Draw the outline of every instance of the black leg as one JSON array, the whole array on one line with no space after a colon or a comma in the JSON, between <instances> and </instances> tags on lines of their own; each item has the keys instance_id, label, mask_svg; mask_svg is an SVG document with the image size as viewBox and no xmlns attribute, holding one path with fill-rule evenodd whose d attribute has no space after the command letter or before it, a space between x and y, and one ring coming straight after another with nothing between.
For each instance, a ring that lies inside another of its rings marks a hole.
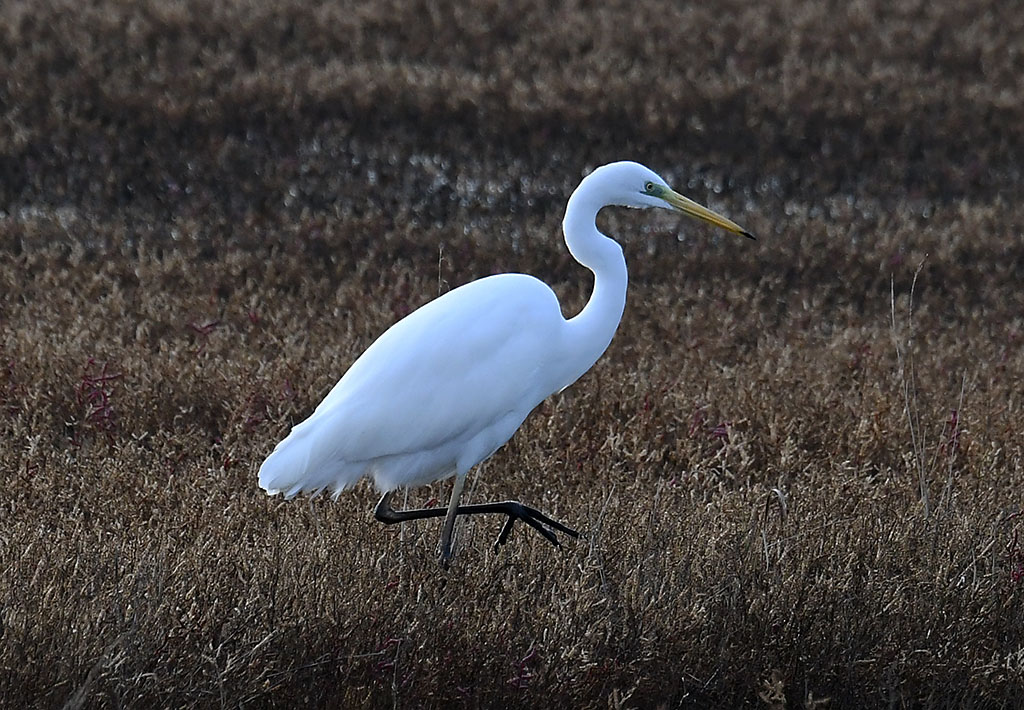
<instances>
[{"instance_id":1,"label":"black leg","mask_svg":"<svg viewBox=\"0 0 1024 710\"><path fill-rule=\"evenodd\" d=\"M458 506L455 515L493 514L503 514L508 516L495 543L496 549L507 541L515 520L522 520L535 529L556 547L560 545L553 529L578 539L580 533L534 509L515 501L502 502ZM383 495L376 507L374 513L377 520L385 524L393 524L407 521L443 517L449 512L443 507L397 511L390 506L391 491Z\"/></svg>"},{"instance_id":2,"label":"black leg","mask_svg":"<svg viewBox=\"0 0 1024 710\"><path fill-rule=\"evenodd\" d=\"M413 520L426 519L446 516L446 508L428 508L399 511L392 508L389 500L395 491L389 491L383 495L374 510L375 519L386 525L394 524Z\"/></svg>"}]
</instances>

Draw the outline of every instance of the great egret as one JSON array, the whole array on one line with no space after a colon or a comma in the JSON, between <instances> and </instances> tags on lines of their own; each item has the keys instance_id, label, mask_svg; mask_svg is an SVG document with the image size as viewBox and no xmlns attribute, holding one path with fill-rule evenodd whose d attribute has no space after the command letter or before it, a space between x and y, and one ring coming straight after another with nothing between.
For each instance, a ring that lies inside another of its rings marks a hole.
<instances>
[{"instance_id":1,"label":"great egret","mask_svg":"<svg viewBox=\"0 0 1024 710\"><path fill-rule=\"evenodd\" d=\"M288 499L300 492L317 493L329 487L336 496L368 474L383 493L374 515L383 524L445 516L440 543L440 558L446 566L451 558L454 525L457 515L499 513L508 516L494 546L505 543L516 518L524 521L557 546L556 530L577 538L578 532L516 501L459 506L467 473L511 438L530 412L549 395L564 389L581 377L608 348L626 305L627 269L621 246L596 229L596 215L605 206L673 209L749 238L754 237L732 221L673 191L655 172L635 162L617 162L597 168L581 182L568 201L563 222L565 242L574 259L594 273L594 291L582 312L565 320L554 292L539 279L523 274L497 274L460 286L423 306L386 330L354 363L307 419L294 427L261 465L258 484L270 494L283 493ZM448 508L394 511L390 499L397 488L421 485L455 476Z\"/></svg>"}]
</instances>

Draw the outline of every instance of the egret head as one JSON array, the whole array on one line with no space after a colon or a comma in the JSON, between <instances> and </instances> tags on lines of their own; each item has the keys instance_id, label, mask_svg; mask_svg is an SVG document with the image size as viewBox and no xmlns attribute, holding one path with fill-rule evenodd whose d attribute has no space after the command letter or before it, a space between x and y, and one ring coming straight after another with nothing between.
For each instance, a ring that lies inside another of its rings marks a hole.
<instances>
[{"instance_id":1,"label":"egret head","mask_svg":"<svg viewBox=\"0 0 1024 710\"><path fill-rule=\"evenodd\" d=\"M596 169L583 182L593 184L595 190L603 199L605 204L637 208L660 208L673 210L710 223L728 231L753 239L753 235L732 221L676 192L657 174L641 164L629 161L606 164Z\"/></svg>"}]
</instances>

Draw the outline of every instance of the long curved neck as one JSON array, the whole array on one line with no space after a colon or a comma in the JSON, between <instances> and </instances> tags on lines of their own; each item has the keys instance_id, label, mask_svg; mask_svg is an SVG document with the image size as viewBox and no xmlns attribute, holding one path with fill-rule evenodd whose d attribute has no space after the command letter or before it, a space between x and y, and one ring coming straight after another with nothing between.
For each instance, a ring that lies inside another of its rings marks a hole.
<instances>
[{"instance_id":1,"label":"long curved neck","mask_svg":"<svg viewBox=\"0 0 1024 710\"><path fill-rule=\"evenodd\" d=\"M580 313L567 321L567 334L565 363L567 371L567 380L564 386L568 386L588 370L608 347L618 326L624 310L628 278L626 264L622 249L618 243L602 234L596 227L596 215L605 203L590 196L586 190L577 190L570 198L566 210L563 227L566 244L573 257L594 274L594 289L588 302Z\"/></svg>"}]
</instances>

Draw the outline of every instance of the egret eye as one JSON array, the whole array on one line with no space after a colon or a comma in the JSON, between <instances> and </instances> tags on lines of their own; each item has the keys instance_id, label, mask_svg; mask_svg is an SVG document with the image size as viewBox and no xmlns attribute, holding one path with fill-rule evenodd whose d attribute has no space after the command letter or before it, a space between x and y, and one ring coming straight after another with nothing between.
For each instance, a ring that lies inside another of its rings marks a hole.
<instances>
[{"instance_id":1,"label":"egret eye","mask_svg":"<svg viewBox=\"0 0 1024 710\"><path fill-rule=\"evenodd\" d=\"M650 181L649 181L645 183L644 187L644 191L647 193L651 193L654 191L655 187L654 183Z\"/></svg>"}]
</instances>

